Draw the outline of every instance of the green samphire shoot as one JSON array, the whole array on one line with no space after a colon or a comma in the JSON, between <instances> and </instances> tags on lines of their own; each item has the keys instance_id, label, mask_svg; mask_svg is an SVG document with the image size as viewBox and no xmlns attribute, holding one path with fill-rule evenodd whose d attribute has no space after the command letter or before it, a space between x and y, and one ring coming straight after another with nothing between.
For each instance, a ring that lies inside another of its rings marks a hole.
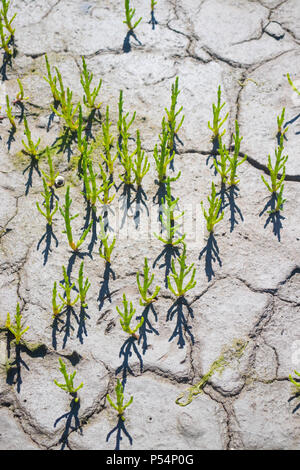
<instances>
[{"instance_id":1,"label":"green samphire shoot","mask_svg":"<svg viewBox=\"0 0 300 470\"><path fill-rule=\"evenodd\" d=\"M59 367L59 369L63 376L65 380L65 384L59 383L58 383L55 379L54 382L58 387L67 392L74 397L74 401L77 402L79 401L79 397L77 397L77 391L83 387L83 383L81 383L78 387L74 388L74 379L77 372L75 370L72 374L68 374L67 372L65 363L59 358L60 369Z\"/></svg>"},{"instance_id":2,"label":"green samphire shoot","mask_svg":"<svg viewBox=\"0 0 300 470\"><path fill-rule=\"evenodd\" d=\"M140 274L141 273L137 272L136 277L138 287L140 295L141 295L140 301L140 305L142 306L146 306L153 302L157 296L160 290L160 286L156 286L156 287L152 295L149 296L148 291L154 279L154 274L152 274L150 278L149 275L149 271L148 260L145 256L144 262L143 283L144 284L141 283L140 278Z\"/></svg>"},{"instance_id":3,"label":"green samphire shoot","mask_svg":"<svg viewBox=\"0 0 300 470\"><path fill-rule=\"evenodd\" d=\"M136 339L140 338L136 334L137 330L143 325L144 321L144 317L141 317L141 319L139 323L133 328L131 326L131 321L136 311L137 310L133 308L133 306L132 302L128 303L125 293L123 295L123 313L118 306L117 308L116 306L117 311L119 314L121 318L120 319L120 323L123 330L124 331Z\"/></svg>"},{"instance_id":4,"label":"green samphire shoot","mask_svg":"<svg viewBox=\"0 0 300 470\"><path fill-rule=\"evenodd\" d=\"M11 323L10 315L11 314L7 313L7 317L5 325L6 329L8 329L14 336L16 340L16 344L20 343L21 338L24 334L29 328L29 326L25 327L27 328L21 329L23 328L21 324L22 318L22 316L20 312L20 307L19 302L17 303L15 319L15 324Z\"/></svg>"},{"instance_id":5,"label":"green samphire shoot","mask_svg":"<svg viewBox=\"0 0 300 470\"><path fill-rule=\"evenodd\" d=\"M196 283L195 279L196 269L193 262L190 266L186 266L186 246L187 245L183 244L183 251L180 257L177 258L179 266L179 272L176 271L174 259L173 257L171 264L172 273L167 277L168 283L168 287L173 294L177 297L181 297L185 295L187 291L195 287ZM191 279L184 285L185 278L189 275L192 270ZM175 289L172 285L172 279L175 284Z\"/></svg>"},{"instance_id":6,"label":"green samphire shoot","mask_svg":"<svg viewBox=\"0 0 300 470\"><path fill-rule=\"evenodd\" d=\"M115 388L116 396L116 400L117 398L116 405L112 400L108 393L107 395L107 399L111 406L118 412L118 416L123 420L121 421L125 421L125 417L123 416L125 409L129 407L131 404L133 400L133 395L125 405L124 402L123 385L119 379L117 379L117 384Z\"/></svg>"}]
</instances>

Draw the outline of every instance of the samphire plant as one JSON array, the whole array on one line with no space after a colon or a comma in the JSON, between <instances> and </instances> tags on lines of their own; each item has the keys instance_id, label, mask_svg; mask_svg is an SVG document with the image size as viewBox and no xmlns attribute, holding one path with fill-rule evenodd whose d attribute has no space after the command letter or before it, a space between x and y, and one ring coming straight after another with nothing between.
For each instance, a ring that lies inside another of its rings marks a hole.
<instances>
[{"instance_id":1,"label":"samphire plant","mask_svg":"<svg viewBox=\"0 0 300 470\"><path fill-rule=\"evenodd\" d=\"M119 379L117 379L117 384L115 388L116 398L116 403L113 402L109 394L107 394L107 399L111 406L118 412L118 416L123 420L121 421L125 421L124 413L125 409L129 407L131 404L133 400L133 395L125 405L124 402L123 385Z\"/></svg>"},{"instance_id":2,"label":"samphire plant","mask_svg":"<svg viewBox=\"0 0 300 470\"><path fill-rule=\"evenodd\" d=\"M70 214L70 208L72 203L72 199L70 199L70 188L71 187L67 186L65 198L65 204L63 205L63 209L59 207L61 213L65 221L65 230L66 231L62 232L67 234L69 245L73 251L77 251L84 241L92 226L93 222L92 220L84 231L82 235L79 240L75 243L73 239L72 229L71 225L71 221L76 218L80 214L77 214L71 217Z\"/></svg>"},{"instance_id":3,"label":"samphire plant","mask_svg":"<svg viewBox=\"0 0 300 470\"><path fill-rule=\"evenodd\" d=\"M168 146L170 150L170 154L174 148L174 141L175 137L182 125L184 120L184 116L182 116L181 120L178 125L176 121L178 115L182 112L183 107L181 106L178 111L176 111L177 101L178 96L180 92L178 84L179 80L179 77L176 77L175 82L171 88L171 106L169 110L165 107L165 111L167 115L167 122L169 135L168 138Z\"/></svg>"},{"instance_id":4,"label":"samphire plant","mask_svg":"<svg viewBox=\"0 0 300 470\"><path fill-rule=\"evenodd\" d=\"M10 96L6 95L6 111L7 117L11 125L13 133L14 132L16 131L16 127L15 116L13 116L12 108L10 104L9 97Z\"/></svg>"},{"instance_id":5,"label":"samphire plant","mask_svg":"<svg viewBox=\"0 0 300 470\"><path fill-rule=\"evenodd\" d=\"M115 198L115 194L112 196L108 195L110 190L114 185L114 183L111 178L109 178L105 171L100 163L99 162L99 166L102 178L102 183L99 189L100 191L100 195L102 192L103 196L101 198L99 195L99 200L101 204L106 205L110 204L114 199Z\"/></svg>"},{"instance_id":6,"label":"samphire plant","mask_svg":"<svg viewBox=\"0 0 300 470\"><path fill-rule=\"evenodd\" d=\"M270 184L268 183L263 175L261 175L262 180L271 194L275 195L277 203L275 209L269 212L270 213L277 212L281 210L284 202L283 195L284 184L283 183L285 179L286 170L285 166L289 156L283 156L284 147L283 143L284 137L282 134L280 137L280 142L275 152L275 163L274 168L272 164L270 155L268 155L268 168L270 175L271 180Z\"/></svg>"},{"instance_id":7,"label":"samphire plant","mask_svg":"<svg viewBox=\"0 0 300 470\"><path fill-rule=\"evenodd\" d=\"M52 105L49 105L54 113L65 121L65 126L71 130L71 132L77 132L79 123L78 118L76 121L75 116L79 109L80 103L74 105L72 101L73 93L68 86L66 93L62 92L60 94L61 112Z\"/></svg>"},{"instance_id":8,"label":"samphire plant","mask_svg":"<svg viewBox=\"0 0 300 470\"><path fill-rule=\"evenodd\" d=\"M17 94L15 99L13 103L15 105L20 105L24 103L22 102L29 100L29 97L25 97L23 85L20 79L17 78L17 80L19 87L19 91Z\"/></svg>"},{"instance_id":9,"label":"samphire plant","mask_svg":"<svg viewBox=\"0 0 300 470\"><path fill-rule=\"evenodd\" d=\"M294 379L293 378L291 374L289 376L289 380L296 386L299 391L300 387L300 382L298 378L298 381ZM295 370L294 369L294 373L298 376L296 377L300 377L300 373Z\"/></svg>"},{"instance_id":10,"label":"samphire plant","mask_svg":"<svg viewBox=\"0 0 300 470\"><path fill-rule=\"evenodd\" d=\"M170 179L168 177L166 185L166 190L165 201L162 197L161 201L161 205L162 213L160 214L160 218L162 226L166 233L166 237L160 236L154 233L157 238L165 244L168 245L175 246L183 242L186 235L184 234L178 238L175 238L179 228L180 228L180 224L175 224L176 221L184 215L184 212L180 213L176 217L174 213L179 200L179 198L173 199L171 192Z\"/></svg>"},{"instance_id":11,"label":"samphire plant","mask_svg":"<svg viewBox=\"0 0 300 470\"><path fill-rule=\"evenodd\" d=\"M135 182L139 188L142 184L142 181L144 177L148 172L150 169L150 163L148 162L148 158L149 157L145 156L145 152L141 150L141 145L140 132L141 131L137 130L136 146L136 157L133 164L133 171L135 175Z\"/></svg>"},{"instance_id":12,"label":"samphire plant","mask_svg":"<svg viewBox=\"0 0 300 470\"><path fill-rule=\"evenodd\" d=\"M91 85L93 78L93 74L88 71L86 63L84 58L82 55L82 62L83 70L80 79L82 87L84 91L83 101L86 107L90 109L99 109L102 103L97 103L96 105L96 100L99 94L100 89L102 85L102 80L101 78L97 86L91 91Z\"/></svg>"},{"instance_id":13,"label":"samphire plant","mask_svg":"<svg viewBox=\"0 0 300 470\"><path fill-rule=\"evenodd\" d=\"M244 137L240 137L239 132L239 127L237 119L235 122L235 134L233 135L234 145L234 149L233 154L232 156L228 155L229 165L229 186L234 186L238 184L239 180L236 179L237 175L237 167L244 163L247 159L247 155L244 156L240 161L238 160L240 149L240 144L243 138Z\"/></svg>"},{"instance_id":14,"label":"samphire plant","mask_svg":"<svg viewBox=\"0 0 300 470\"><path fill-rule=\"evenodd\" d=\"M122 142L120 146L118 143L118 152L120 159L120 161L124 169L124 174L119 178L123 181L125 185L131 185L134 183L133 168L134 168L133 163L133 158L136 153L136 149L131 153L129 149L128 141L130 136L129 129L134 121L135 119L136 113L135 111L132 117L127 123L128 113L122 117L121 126L121 136Z\"/></svg>"},{"instance_id":15,"label":"samphire plant","mask_svg":"<svg viewBox=\"0 0 300 470\"><path fill-rule=\"evenodd\" d=\"M207 213L203 205L203 203L201 200L201 204L204 216L206 220L206 224L208 232L213 232L214 230L214 226L222 220L224 216L224 212L222 211L219 215L221 206L222 200L216 196L216 191L214 182L212 182L211 191L211 196L208 196L207 199L209 203L209 208Z\"/></svg>"},{"instance_id":16,"label":"samphire plant","mask_svg":"<svg viewBox=\"0 0 300 470\"><path fill-rule=\"evenodd\" d=\"M50 188L51 187L55 186L55 181L59 174L59 171L55 172L53 165L51 153L49 147L46 147L45 151L47 155L48 164L49 168L49 174L48 174L41 169L40 170L44 177L47 182L47 184Z\"/></svg>"},{"instance_id":17,"label":"samphire plant","mask_svg":"<svg viewBox=\"0 0 300 470\"><path fill-rule=\"evenodd\" d=\"M11 323L10 315L8 312L6 321L5 326L14 336L16 341L16 345L20 343L21 338L24 334L29 328L29 326L23 329L22 325L21 324L22 320L22 316L20 312L20 306L18 301L16 308L15 323L16 324Z\"/></svg>"},{"instance_id":18,"label":"samphire plant","mask_svg":"<svg viewBox=\"0 0 300 470\"><path fill-rule=\"evenodd\" d=\"M103 132L102 144L104 148L104 153L101 153L101 157L104 161L106 163L109 174L112 175L114 171L114 162L116 161L118 154L116 153L113 157L111 150L113 146L114 138L111 134L110 132L110 128L111 124L109 118L109 106L107 106L106 109L105 119L103 123L102 124L102 134Z\"/></svg>"},{"instance_id":19,"label":"samphire plant","mask_svg":"<svg viewBox=\"0 0 300 470\"><path fill-rule=\"evenodd\" d=\"M11 26L17 14L16 12L10 20L8 16L8 12L10 4L10 0L1 0L2 6L0 13L0 30L1 46L5 51L5 53L9 56L13 55L14 51L8 45L13 44L15 29ZM6 28L7 34L4 31Z\"/></svg>"},{"instance_id":20,"label":"samphire plant","mask_svg":"<svg viewBox=\"0 0 300 470\"><path fill-rule=\"evenodd\" d=\"M57 76L52 76L51 69L48 58L47 54L45 54L45 58L47 73L47 77L45 76L43 77L45 81L49 84L53 97L55 103L61 102L60 101L60 93L57 87Z\"/></svg>"},{"instance_id":21,"label":"samphire plant","mask_svg":"<svg viewBox=\"0 0 300 470\"><path fill-rule=\"evenodd\" d=\"M88 279L89 278L84 279L83 272L84 264L83 260L80 265L80 267L78 277L78 287L80 303L82 308L86 308L87 307L86 298L89 287L90 289L91 284Z\"/></svg>"},{"instance_id":22,"label":"samphire plant","mask_svg":"<svg viewBox=\"0 0 300 470\"><path fill-rule=\"evenodd\" d=\"M225 102L221 104L221 87L219 84L217 95L217 105L215 104L212 105L213 111L213 123L208 122L208 127L213 133L212 140L214 140L220 136L222 137L225 134L226 130L221 131L221 128L227 120L229 113L227 113L223 119L220 116L222 110L226 103Z\"/></svg>"},{"instance_id":23,"label":"samphire plant","mask_svg":"<svg viewBox=\"0 0 300 470\"><path fill-rule=\"evenodd\" d=\"M297 89L292 80L289 73L287 73L287 78L289 83L295 92L299 95L300 95L300 91Z\"/></svg>"},{"instance_id":24,"label":"samphire plant","mask_svg":"<svg viewBox=\"0 0 300 470\"><path fill-rule=\"evenodd\" d=\"M138 288L141 296L140 301L140 305L142 306L146 306L153 302L157 296L160 290L160 286L156 286L156 287L152 295L150 294L149 296L148 291L152 284L154 279L154 274L152 274L150 278L149 275L149 271L148 260L145 256L144 262L143 279L143 284L141 283L140 278L140 274L141 273L137 272L136 277Z\"/></svg>"},{"instance_id":25,"label":"samphire plant","mask_svg":"<svg viewBox=\"0 0 300 470\"><path fill-rule=\"evenodd\" d=\"M60 369L59 367L59 369L63 376L65 380L65 383L58 383L54 378L54 383L63 390L67 392L73 397L75 402L79 402L79 397L77 397L77 392L84 386L83 382L77 387L75 389L74 384L74 379L77 372L75 370L72 374L68 374L67 372L65 363L59 358Z\"/></svg>"},{"instance_id":26,"label":"samphire plant","mask_svg":"<svg viewBox=\"0 0 300 470\"><path fill-rule=\"evenodd\" d=\"M151 0L151 12L154 12L154 8L157 3L157 1L153 0Z\"/></svg>"},{"instance_id":27,"label":"samphire plant","mask_svg":"<svg viewBox=\"0 0 300 470\"><path fill-rule=\"evenodd\" d=\"M131 8L130 7L130 0L125 0L125 13L126 19L122 22L125 24L126 24L129 30L129 31L133 31L138 25L141 22L142 18L141 16L136 22L132 22L133 18L135 14L135 9Z\"/></svg>"},{"instance_id":28,"label":"samphire plant","mask_svg":"<svg viewBox=\"0 0 300 470\"><path fill-rule=\"evenodd\" d=\"M71 283L65 267L66 266L62 266L64 281L63 285L62 283L59 284L61 288L65 291L64 297L59 294L59 297L62 302L63 305L67 307L71 307L75 305L81 296L79 294L72 300L71 296L72 292L75 287L75 283Z\"/></svg>"},{"instance_id":29,"label":"samphire plant","mask_svg":"<svg viewBox=\"0 0 300 470\"><path fill-rule=\"evenodd\" d=\"M144 317L141 317L141 318L137 325L133 328L130 326L132 318L137 310L133 308L133 306L132 302L128 303L125 292L123 295L123 313L118 306L117 308L116 306L117 311L119 314L121 318L120 319L120 323L123 330L130 335L136 339L140 338L136 334L136 333L143 324L144 322Z\"/></svg>"},{"instance_id":30,"label":"samphire plant","mask_svg":"<svg viewBox=\"0 0 300 470\"><path fill-rule=\"evenodd\" d=\"M167 170L168 166L174 158L175 152L173 151L171 152L169 146L168 148L169 134L168 126L164 117L162 120L162 129L161 133L159 137L160 141L160 149L158 150L157 144L155 145L153 155L155 162L158 179L158 183L165 183L167 179ZM180 177L181 173L180 171L176 177L170 178L170 181L176 181Z\"/></svg>"},{"instance_id":31,"label":"samphire plant","mask_svg":"<svg viewBox=\"0 0 300 470\"><path fill-rule=\"evenodd\" d=\"M283 126L285 118L285 108L283 108L280 116L277 116L277 133L279 137L282 135L283 135L288 131L288 127L285 127Z\"/></svg>"},{"instance_id":32,"label":"samphire plant","mask_svg":"<svg viewBox=\"0 0 300 470\"><path fill-rule=\"evenodd\" d=\"M101 193L101 189L98 188L97 183L97 174L94 173L93 167L92 160L85 157L82 162L82 172L84 184L84 189L83 193L87 201L95 211L96 207L96 203L98 199L99 194Z\"/></svg>"},{"instance_id":33,"label":"samphire plant","mask_svg":"<svg viewBox=\"0 0 300 470\"><path fill-rule=\"evenodd\" d=\"M30 156L37 161L38 161L41 153L39 150L39 146L41 141L40 137L36 143L33 142L30 129L29 128L27 119L25 113L23 119L24 120L24 124L25 130L24 128L24 133L27 139L27 144L24 139L22 142L24 148L23 152L28 155Z\"/></svg>"},{"instance_id":34,"label":"samphire plant","mask_svg":"<svg viewBox=\"0 0 300 470\"><path fill-rule=\"evenodd\" d=\"M115 245L116 240L115 236L110 244L109 245L108 238L108 233L105 232L105 229L103 221L101 217L99 217L100 231L99 238L100 236L101 244L99 250L99 254L101 258L102 258L108 263L112 262L111 261L111 255Z\"/></svg>"},{"instance_id":35,"label":"samphire plant","mask_svg":"<svg viewBox=\"0 0 300 470\"><path fill-rule=\"evenodd\" d=\"M44 189L44 193L40 193L44 198L44 202L43 204L45 208L45 211L42 210L38 202L36 202L36 205L38 210L41 214L41 215L45 217L49 226L51 226L53 218L58 209L58 201L56 201L54 209L51 205L51 203L53 195L52 191L49 189L47 184L45 178L42 178L43 182Z\"/></svg>"},{"instance_id":36,"label":"samphire plant","mask_svg":"<svg viewBox=\"0 0 300 470\"><path fill-rule=\"evenodd\" d=\"M64 303L63 303L60 305L58 305L57 300L57 282L55 281L53 286L52 295L52 308L53 318L56 318L62 311L64 307Z\"/></svg>"},{"instance_id":37,"label":"samphire plant","mask_svg":"<svg viewBox=\"0 0 300 470\"><path fill-rule=\"evenodd\" d=\"M187 245L183 244L183 250L181 256L177 258L179 266L179 272L176 271L174 259L173 257L171 264L172 273L167 277L168 283L168 287L173 294L177 297L183 297L187 291L195 287L196 283L195 278L196 270L193 263L189 266L186 265L186 246ZM185 278L189 275L192 270L191 279L184 285ZM172 277L174 282L176 286L174 289L172 285L171 278Z\"/></svg>"}]
</instances>

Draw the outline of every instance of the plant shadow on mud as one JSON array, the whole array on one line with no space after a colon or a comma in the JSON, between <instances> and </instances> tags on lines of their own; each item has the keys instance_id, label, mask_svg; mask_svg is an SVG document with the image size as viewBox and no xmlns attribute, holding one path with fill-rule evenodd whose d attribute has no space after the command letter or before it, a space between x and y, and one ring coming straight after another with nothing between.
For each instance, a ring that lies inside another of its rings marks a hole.
<instances>
[{"instance_id":1,"label":"plant shadow on mud","mask_svg":"<svg viewBox=\"0 0 300 470\"><path fill-rule=\"evenodd\" d=\"M171 271L172 258L178 257L180 253L178 247L169 245L166 245L162 251L153 262L153 268L154 268L161 258L165 258L163 263L159 265L159 269L166 267L165 268L165 287L168 288L168 277Z\"/></svg>"},{"instance_id":2,"label":"plant shadow on mud","mask_svg":"<svg viewBox=\"0 0 300 470\"><path fill-rule=\"evenodd\" d=\"M139 330L139 336L138 345L142 344L142 349L143 355L145 354L148 348L148 340L147 335L150 334L154 333L155 335L159 335L159 333L152 325L149 319L149 313L151 312L153 315L156 322L157 322L158 317L153 304L152 302L151 304L147 305L144 310L142 314L142 315L137 317L137 321L140 321L143 316L144 320L144 321L142 325Z\"/></svg>"},{"instance_id":3,"label":"plant shadow on mud","mask_svg":"<svg viewBox=\"0 0 300 470\"><path fill-rule=\"evenodd\" d=\"M220 196L222 203L221 202L220 213L229 206L230 212L230 232L233 232L235 225L238 225L239 221L237 217L238 215L241 222L243 222L244 218L241 210L236 203L236 199L239 197L238 194L240 190L237 186L232 186L228 188L222 183L221 190L218 194Z\"/></svg>"},{"instance_id":4,"label":"plant shadow on mud","mask_svg":"<svg viewBox=\"0 0 300 470\"><path fill-rule=\"evenodd\" d=\"M101 286L99 292L98 299L97 299L99 303L99 310L101 310L104 304L105 300L107 300L111 303L112 302L111 297L114 292L110 291L109 283L110 279L115 280L116 278L115 272L113 271L111 267L111 263L107 262L105 264L105 269L103 275L103 281L101 282Z\"/></svg>"},{"instance_id":5,"label":"plant shadow on mud","mask_svg":"<svg viewBox=\"0 0 300 470\"><path fill-rule=\"evenodd\" d=\"M60 450L64 450L68 443L68 438L71 432L80 430L80 434L82 434L82 430L80 428L80 421L78 416L80 407L80 401L76 402L74 397L70 404L70 411L57 418L54 424L54 429L61 420L66 419L65 427L61 436L59 440L59 444L61 444ZM74 425L72 427L72 421L74 421Z\"/></svg>"},{"instance_id":6,"label":"plant shadow on mud","mask_svg":"<svg viewBox=\"0 0 300 470\"><path fill-rule=\"evenodd\" d=\"M212 281L211 280L213 276L214 278L215 274L213 267L213 263L218 262L218 263L221 268L222 264L222 263L221 259L219 255L219 250L218 246L217 241L213 233L210 233L206 244L203 249L200 253L199 255L199 259L200 261L203 256L205 253L205 270L208 281Z\"/></svg>"},{"instance_id":7,"label":"plant shadow on mud","mask_svg":"<svg viewBox=\"0 0 300 470\"><path fill-rule=\"evenodd\" d=\"M45 266L48 260L49 255L52 251L51 245L52 237L55 242L55 247L57 248L59 243L58 240L53 231L52 225L46 224L46 230L44 234L42 236L37 245L37 250L38 252L43 241L45 241L45 247L42 253L44 256L44 260L43 265ZM54 197L58 200L60 199L55 195L53 189L52 192L50 203L50 209L52 212L54 205Z\"/></svg>"},{"instance_id":8,"label":"plant shadow on mud","mask_svg":"<svg viewBox=\"0 0 300 470\"><path fill-rule=\"evenodd\" d=\"M271 223L272 225L272 229L273 233L277 238L280 243L281 239L281 231L283 227L282 221L285 220L285 217L281 215L280 211L272 212L275 208L276 204L276 196L277 195L273 194L272 195L267 202L265 206L259 215L259 217L264 216L262 215L266 212L268 213L267 208L272 213L269 213L265 223L264 228L266 229L269 224Z\"/></svg>"},{"instance_id":9,"label":"plant shadow on mud","mask_svg":"<svg viewBox=\"0 0 300 470\"><path fill-rule=\"evenodd\" d=\"M190 338L193 345L194 343L194 337L191 331L192 327L188 325L188 317L194 318L193 310L184 297L179 297L168 310L166 320L171 322L175 316L176 318L176 325L172 334L168 341L170 342L178 336L177 344L180 349L184 348L186 342L184 336L186 333ZM184 306L187 312L185 316L184 310Z\"/></svg>"},{"instance_id":10,"label":"plant shadow on mud","mask_svg":"<svg viewBox=\"0 0 300 470\"><path fill-rule=\"evenodd\" d=\"M125 422L123 421L121 417L119 417L118 420L117 425L108 433L106 438L106 442L108 442L113 434L116 433L116 443L115 450L120 450L120 446L121 442L123 439L122 434L126 436L128 439L130 443L131 446L133 442L133 441L132 437L130 435L125 426Z\"/></svg>"},{"instance_id":11,"label":"plant shadow on mud","mask_svg":"<svg viewBox=\"0 0 300 470\"><path fill-rule=\"evenodd\" d=\"M33 174L34 170L38 175L40 179L41 177L41 173L38 166L38 162L34 159L32 158L29 165L27 166L23 172L23 176L28 170L28 176L27 180L25 184L26 189L25 191L25 195L27 196L31 187L32 187L32 182Z\"/></svg>"},{"instance_id":12,"label":"plant shadow on mud","mask_svg":"<svg viewBox=\"0 0 300 470\"><path fill-rule=\"evenodd\" d=\"M121 224L120 228L124 228L123 227L126 221L127 217L132 216L135 224L135 228L138 229L140 225L141 221L141 217L143 206L149 216L149 210L147 204L147 197L141 185L137 190L131 185L125 184L122 182L118 189L118 191L123 184L123 191L120 196L119 201L121 201L121 212L122 210ZM130 210L135 202L135 208L130 215ZM132 198L132 192L135 192L135 196Z\"/></svg>"},{"instance_id":13,"label":"plant shadow on mud","mask_svg":"<svg viewBox=\"0 0 300 470\"><path fill-rule=\"evenodd\" d=\"M22 365L28 371L30 370L26 363L21 356L21 351L25 351L20 344L15 344L15 356L14 361L10 362L11 353L11 349L10 344L12 340L13 336L9 331L7 338L7 353L9 366L7 372L6 382L10 385L16 384L17 392L20 393L22 381L22 374L21 376Z\"/></svg>"},{"instance_id":14,"label":"plant shadow on mud","mask_svg":"<svg viewBox=\"0 0 300 470\"><path fill-rule=\"evenodd\" d=\"M124 53L128 53L131 52L132 47L131 46L131 41L130 43L131 37L132 37L140 47L142 44L137 37L133 30L129 30L126 35L123 43L122 50Z\"/></svg>"},{"instance_id":15,"label":"plant shadow on mud","mask_svg":"<svg viewBox=\"0 0 300 470\"><path fill-rule=\"evenodd\" d=\"M149 24L153 25L152 26L152 30L155 30L155 26L159 24L155 17L155 14L153 9L151 12L151 17L148 23Z\"/></svg>"},{"instance_id":16,"label":"plant shadow on mud","mask_svg":"<svg viewBox=\"0 0 300 470\"><path fill-rule=\"evenodd\" d=\"M123 361L121 365L117 369L115 373L117 375L122 372L122 384L124 389L125 387L128 373L134 375L133 371L129 365L129 359L135 354L139 362L140 366L140 371L142 374L143 366L143 362L142 357L136 345L137 339L131 336L123 343L123 344L120 350L119 355L120 359L123 355Z\"/></svg>"}]
</instances>

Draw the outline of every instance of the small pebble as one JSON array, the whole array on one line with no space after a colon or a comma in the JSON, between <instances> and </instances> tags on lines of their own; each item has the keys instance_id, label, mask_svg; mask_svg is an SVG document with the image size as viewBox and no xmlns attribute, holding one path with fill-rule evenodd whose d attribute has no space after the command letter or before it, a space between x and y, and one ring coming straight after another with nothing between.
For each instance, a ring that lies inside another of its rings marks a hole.
<instances>
[{"instance_id":1,"label":"small pebble","mask_svg":"<svg viewBox=\"0 0 300 470\"><path fill-rule=\"evenodd\" d=\"M55 180L55 187L58 188L63 186L65 182L63 177L61 176L57 176L57 178Z\"/></svg>"}]
</instances>

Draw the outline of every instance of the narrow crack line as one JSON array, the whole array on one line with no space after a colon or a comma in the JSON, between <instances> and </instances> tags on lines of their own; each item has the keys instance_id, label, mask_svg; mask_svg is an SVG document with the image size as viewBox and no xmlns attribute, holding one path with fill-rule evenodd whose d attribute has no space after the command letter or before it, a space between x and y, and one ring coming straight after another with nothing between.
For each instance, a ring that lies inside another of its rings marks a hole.
<instances>
[{"instance_id":1,"label":"narrow crack line","mask_svg":"<svg viewBox=\"0 0 300 470\"><path fill-rule=\"evenodd\" d=\"M268 175L270 175L270 171L266 165L262 164L247 154L243 152L239 152L239 158L243 158L247 155L246 161L252 166L257 169L262 171ZM182 155L191 153L192 154L198 154L206 156L214 156L218 155L218 151L212 152L212 151L189 148L191 149L178 150L178 155ZM285 174L285 181L300 182L300 175L295 175ZM234 146L230 144L229 149L230 151L234 150ZM278 174L278 178L281 178L282 174Z\"/></svg>"}]
</instances>

